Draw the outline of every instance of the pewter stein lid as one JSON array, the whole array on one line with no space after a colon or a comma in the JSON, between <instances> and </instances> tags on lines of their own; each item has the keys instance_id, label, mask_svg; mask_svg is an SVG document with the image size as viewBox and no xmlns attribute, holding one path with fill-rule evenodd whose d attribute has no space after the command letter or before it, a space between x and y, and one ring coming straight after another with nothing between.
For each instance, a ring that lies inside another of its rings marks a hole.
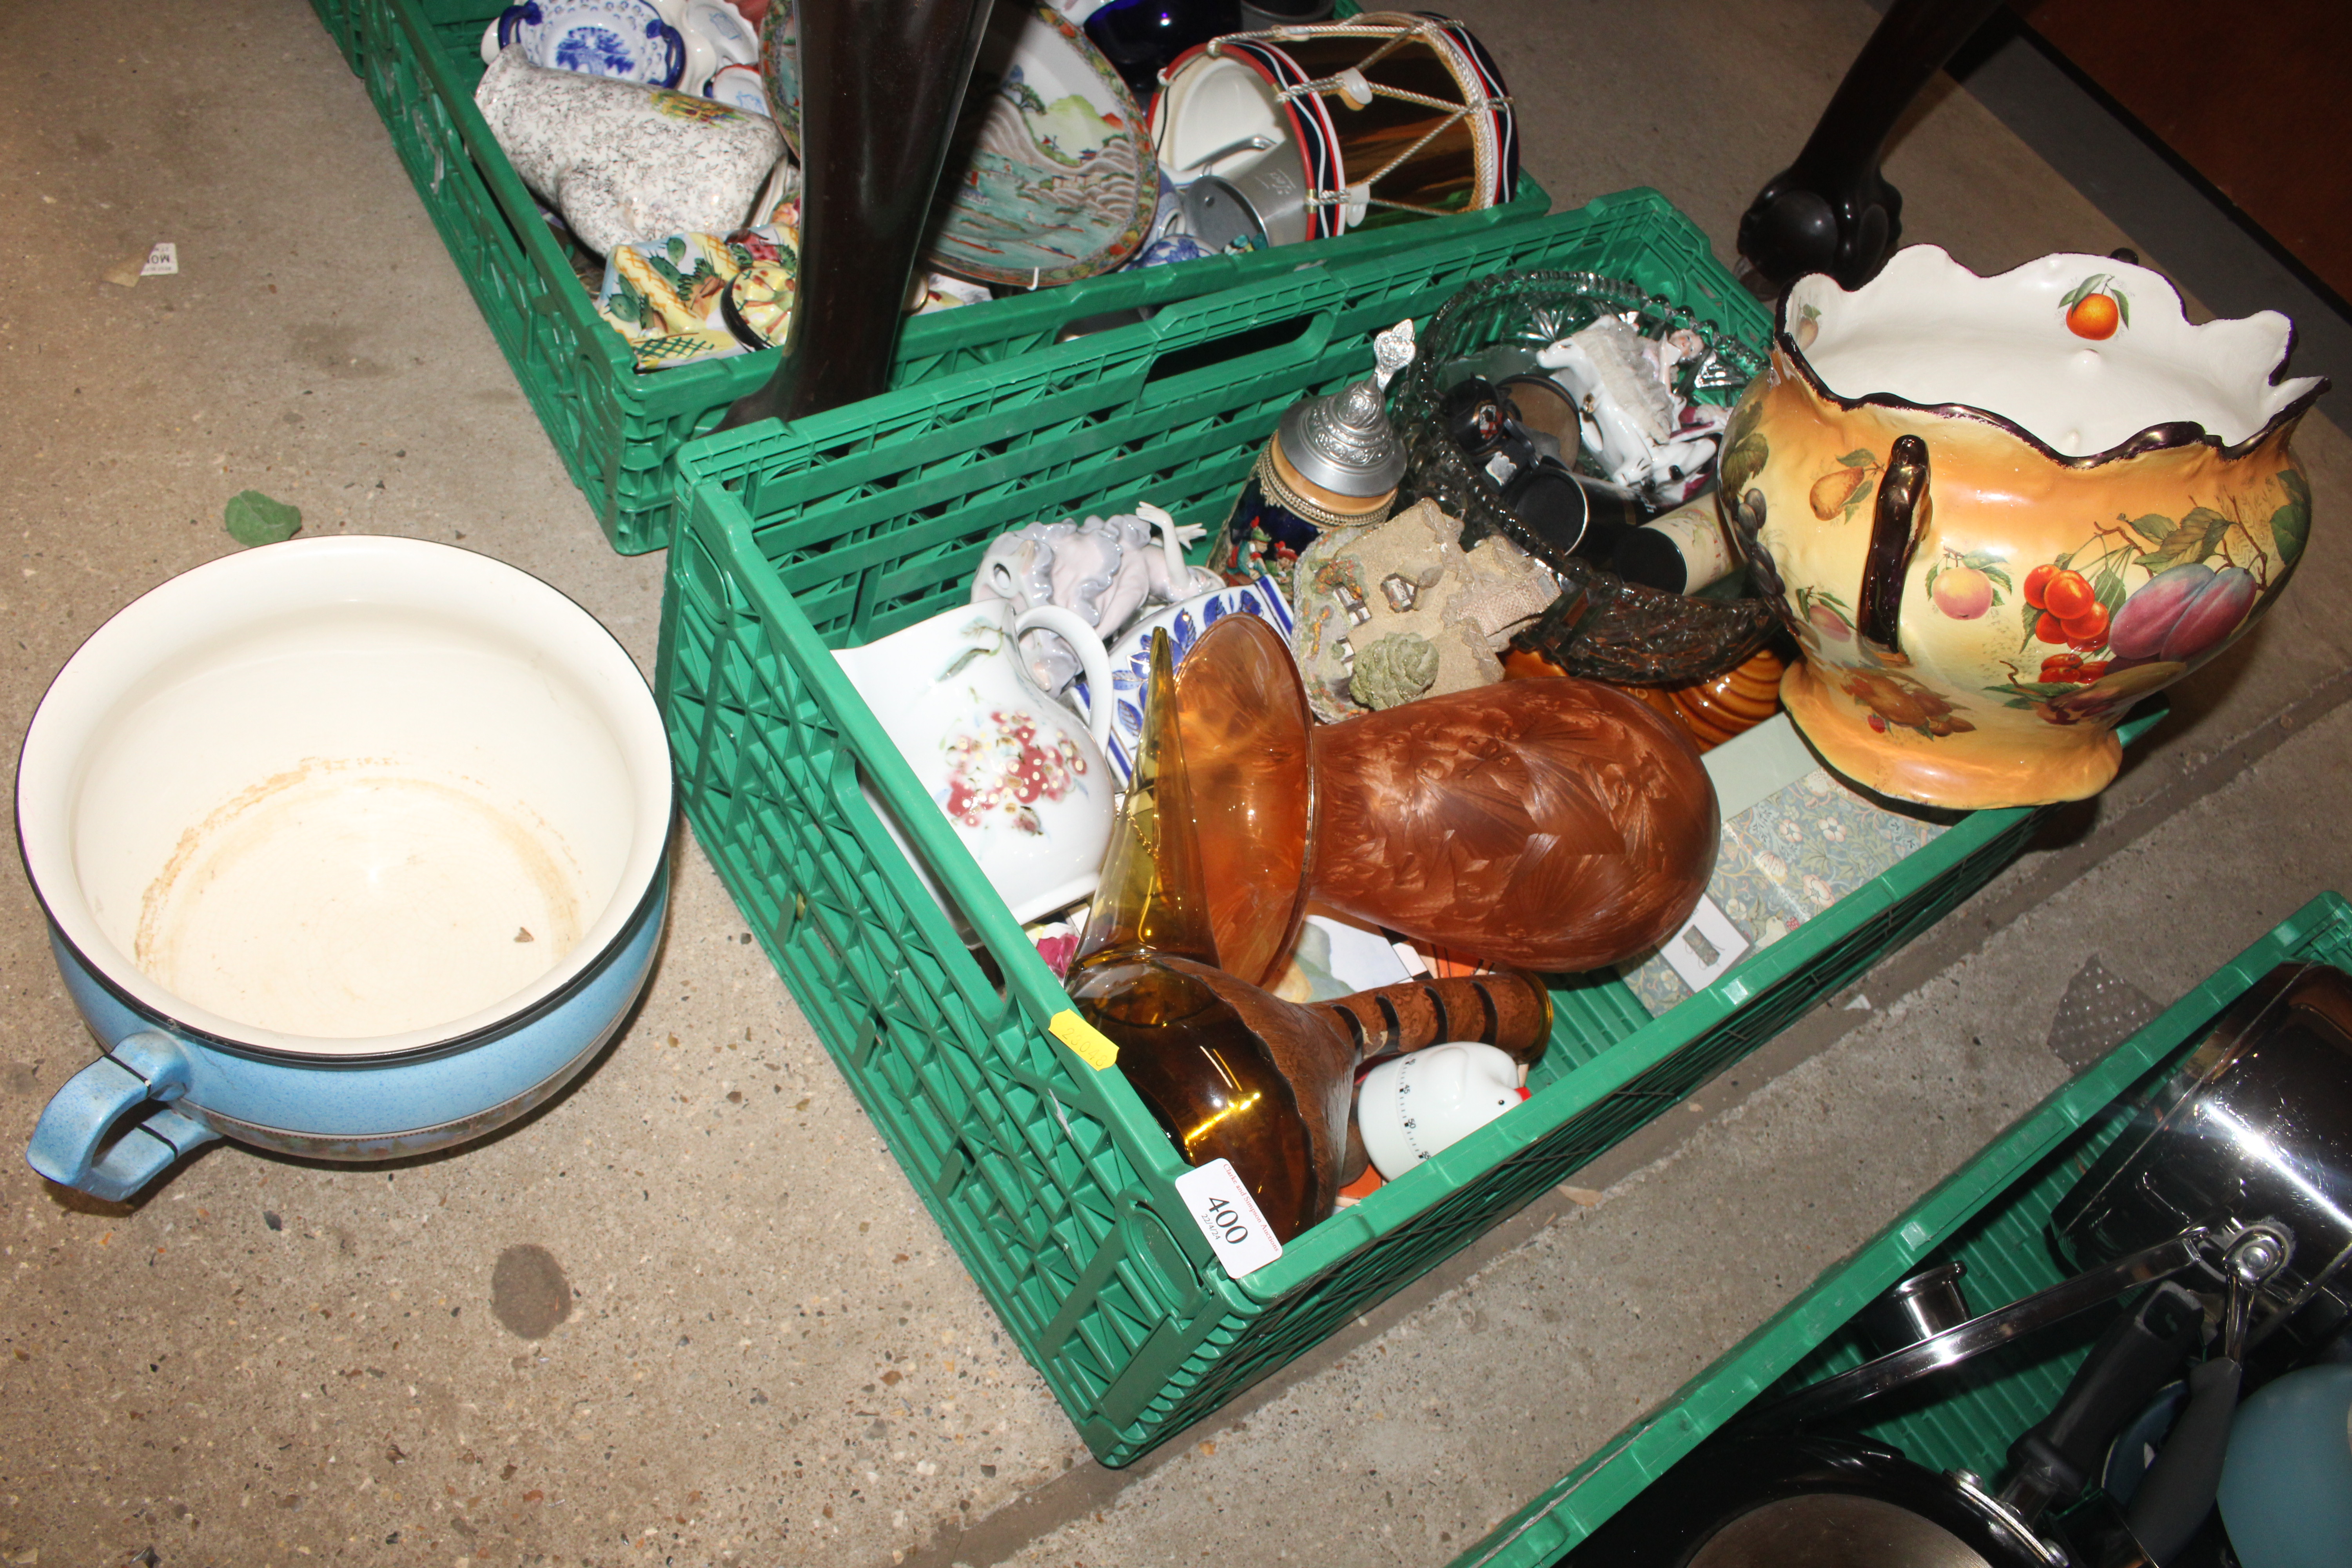
<instances>
[{"instance_id":1,"label":"pewter stein lid","mask_svg":"<svg viewBox=\"0 0 2352 1568\"><path fill-rule=\"evenodd\" d=\"M1395 490L1406 469L1405 453L1385 415L1382 394L1390 379L1413 358L1415 348L1410 318L1375 338L1375 374L1329 395L1296 402L1283 416L1277 437L1281 453L1303 479L1328 491L1346 497L1375 497Z\"/></svg>"}]
</instances>

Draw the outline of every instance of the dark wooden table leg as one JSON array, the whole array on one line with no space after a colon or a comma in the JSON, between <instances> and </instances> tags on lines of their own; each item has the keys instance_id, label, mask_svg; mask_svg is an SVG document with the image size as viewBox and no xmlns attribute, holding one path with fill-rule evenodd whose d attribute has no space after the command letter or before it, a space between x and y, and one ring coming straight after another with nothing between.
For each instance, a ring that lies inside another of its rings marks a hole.
<instances>
[{"instance_id":1,"label":"dark wooden table leg","mask_svg":"<svg viewBox=\"0 0 2352 1568\"><path fill-rule=\"evenodd\" d=\"M1879 172L1884 149L1898 121L1932 76L1992 13L2002 0L1895 0L1846 73L1797 160L1765 186L1740 220L1738 250L1761 276L1781 290L1808 272L1827 272L1850 289L1875 276L1900 239L1901 195Z\"/></svg>"},{"instance_id":2,"label":"dark wooden table leg","mask_svg":"<svg viewBox=\"0 0 2352 1568\"><path fill-rule=\"evenodd\" d=\"M767 385L734 404L719 427L732 428L772 416L790 420L872 396L887 387L892 356L929 213L989 14L990 0L801 0L797 9L799 65L803 87L801 134L803 181L798 298L782 363Z\"/></svg>"}]
</instances>

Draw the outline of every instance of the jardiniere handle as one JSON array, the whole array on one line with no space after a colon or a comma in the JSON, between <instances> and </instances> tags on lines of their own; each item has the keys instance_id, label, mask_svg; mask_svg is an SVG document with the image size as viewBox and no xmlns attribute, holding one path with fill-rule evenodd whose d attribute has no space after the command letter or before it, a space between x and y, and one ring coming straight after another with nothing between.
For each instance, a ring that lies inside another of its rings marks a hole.
<instances>
[{"instance_id":1,"label":"jardiniere handle","mask_svg":"<svg viewBox=\"0 0 2352 1568\"><path fill-rule=\"evenodd\" d=\"M1894 653L1901 653L1899 617L1902 594L1913 561L1926 533L1931 516L1929 457L1926 444L1920 437L1908 434L1896 437L1880 479L1859 596L1858 629L1861 636Z\"/></svg>"},{"instance_id":2,"label":"jardiniere handle","mask_svg":"<svg viewBox=\"0 0 2352 1568\"><path fill-rule=\"evenodd\" d=\"M27 1148L27 1161L38 1174L102 1200L125 1202L190 1151L219 1137L211 1128L170 1108L189 1088L188 1063L178 1043L159 1032L145 1031L129 1036L66 1082L43 1110ZM105 1138L117 1122L144 1103L152 1108L107 1147Z\"/></svg>"}]
</instances>

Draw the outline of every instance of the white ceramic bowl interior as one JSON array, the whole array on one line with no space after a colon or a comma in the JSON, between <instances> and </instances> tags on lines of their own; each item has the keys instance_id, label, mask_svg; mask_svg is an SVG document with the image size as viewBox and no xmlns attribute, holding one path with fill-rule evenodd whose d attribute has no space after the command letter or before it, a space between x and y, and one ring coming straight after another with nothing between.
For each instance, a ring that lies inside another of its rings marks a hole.
<instances>
[{"instance_id":1,"label":"white ceramic bowl interior","mask_svg":"<svg viewBox=\"0 0 2352 1568\"><path fill-rule=\"evenodd\" d=\"M221 1038L318 1056L392 1053L458 1037L531 1008L594 963L622 932L659 868L672 813L669 758L656 709L635 663L592 616L523 571L451 546L382 536L292 541L216 561L163 584L105 623L59 673L29 727L18 774L18 826L26 868L53 922L91 965L149 1010Z\"/></svg>"},{"instance_id":2,"label":"white ceramic bowl interior","mask_svg":"<svg viewBox=\"0 0 2352 1568\"><path fill-rule=\"evenodd\" d=\"M1175 75L1167 87L1159 121L1159 153L1172 178L1183 183L1208 173L1229 178L1271 156L1296 160L1286 111L1274 89L1258 72L1240 60L1202 55ZM1211 160L1209 155L1255 135L1272 143L1267 150L1241 150Z\"/></svg>"},{"instance_id":3,"label":"white ceramic bowl interior","mask_svg":"<svg viewBox=\"0 0 2352 1568\"><path fill-rule=\"evenodd\" d=\"M1799 280L1788 295L1785 321L1807 361L1828 391L1850 402L1888 395L1922 405L1960 405L2002 416L2063 457L2105 453L2153 426L2193 421L2231 447L2247 441L2316 384L2311 377L2272 383L2292 341L2293 324L2276 311L2191 325L2170 282L2155 271L2093 255L2053 254L1994 277L1978 277L1935 246L1901 249L1873 281L1850 293L1820 273ZM2101 278L2100 292L2123 296L2130 316L2102 341L2079 336L2066 325L2068 296Z\"/></svg>"}]
</instances>

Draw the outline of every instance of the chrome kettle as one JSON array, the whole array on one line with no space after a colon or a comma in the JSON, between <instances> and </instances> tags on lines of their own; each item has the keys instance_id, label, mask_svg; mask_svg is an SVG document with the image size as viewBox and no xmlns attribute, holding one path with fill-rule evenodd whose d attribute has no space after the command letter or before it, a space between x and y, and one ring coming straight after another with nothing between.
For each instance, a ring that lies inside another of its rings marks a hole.
<instances>
[{"instance_id":1,"label":"chrome kettle","mask_svg":"<svg viewBox=\"0 0 2352 1568\"><path fill-rule=\"evenodd\" d=\"M2284 1256L2252 1292L2244 1337L2250 1348L2284 1328L2297 1347L2315 1345L2352 1316L2352 978L2326 965L2304 963L2274 969L2221 1017L2199 1048L2142 1104L2131 1123L2062 1202L2050 1223L2053 1237L2076 1268L2094 1268L2198 1227L2224 1242L2268 1232Z\"/></svg>"}]
</instances>

